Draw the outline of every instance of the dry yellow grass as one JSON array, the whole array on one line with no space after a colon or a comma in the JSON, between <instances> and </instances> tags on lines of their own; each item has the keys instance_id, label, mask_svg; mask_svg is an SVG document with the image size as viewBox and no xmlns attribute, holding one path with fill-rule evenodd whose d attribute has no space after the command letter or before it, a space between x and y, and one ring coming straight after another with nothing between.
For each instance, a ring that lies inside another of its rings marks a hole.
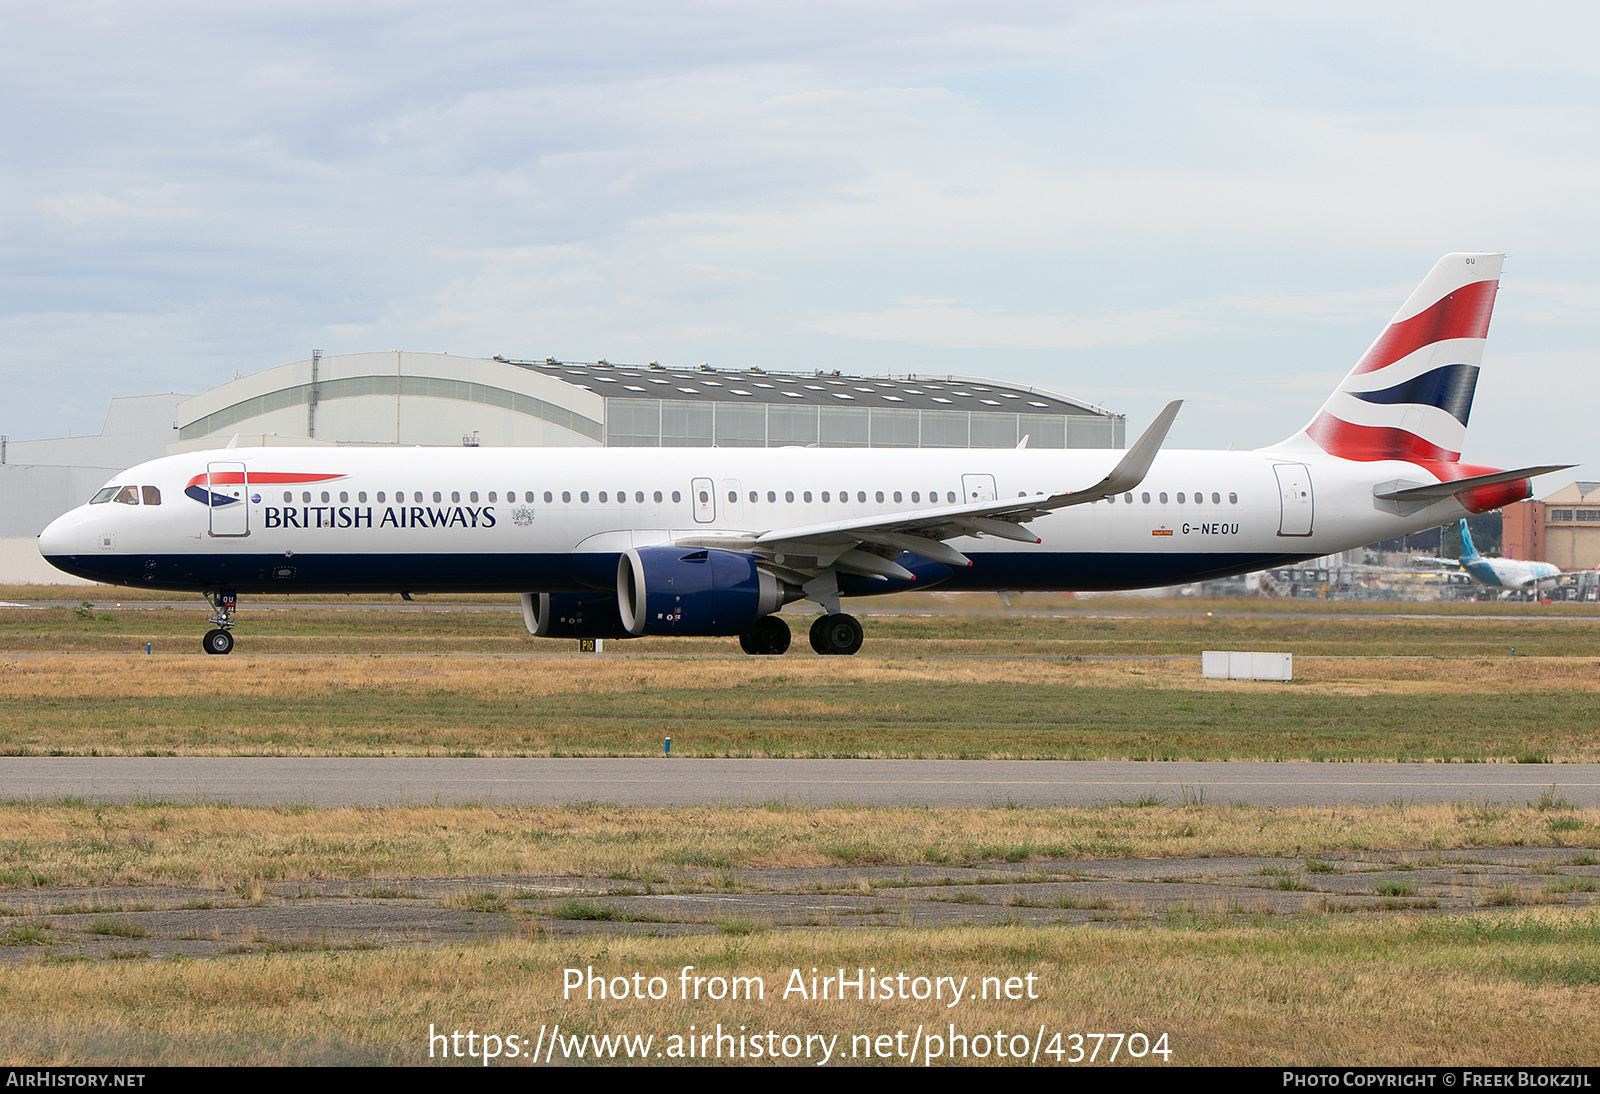
<instances>
[{"instance_id":1,"label":"dry yellow grass","mask_svg":"<svg viewBox=\"0 0 1600 1094\"><path fill-rule=\"evenodd\" d=\"M931 682L962 684L992 683L1145 688L1269 694L1284 691L1284 685L1265 682L1200 680L1198 657L1117 661L879 658L766 660L749 658L699 659L556 656L526 660L490 656L255 658L238 655L229 658L112 656L0 658L0 698L112 698L134 696L180 698L222 694L271 697L380 689L391 694L435 695L446 692L492 699L505 696L510 688L523 695L613 693L666 688L731 689L774 685ZM1555 689L1600 693L1600 661L1590 658L1441 659L1429 658L1301 658L1295 663L1297 693L1343 695L1496 693Z\"/></svg>"},{"instance_id":2,"label":"dry yellow grass","mask_svg":"<svg viewBox=\"0 0 1600 1094\"><path fill-rule=\"evenodd\" d=\"M1600 1051L1600 988L1586 972L1600 927L1593 913L1542 911L1465 920L1398 917L1375 922L1242 927L1205 924L1137 930L1002 927L903 931L791 932L749 936L530 940L400 951L289 955L151 964L28 964L8 970L0 986L0 1059L9 1065L137 1064L429 1063L429 1029L534 1039L559 1022L564 1035L652 1035L651 1063L668 1063L669 1036L716 1030L833 1036L845 1063L865 1046L854 1036L905 1033L901 1051L912 1045L913 1031L1038 1037L1071 1052L1073 1032L1167 1033L1174 1065L1588 1065ZM780 998L792 971L841 969L966 978L974 990L984 976L1033 978L1038 999L868 1002ZM591 967L608 976L662 976L673 993L659 1002L563 1000L563 969ZM684 1001L676 995L681 967L706 976L762 976L765 1001Z\"/></svg>"},{"instance_id":3,"label":"dry yellow grass","mask_svg":"<svg viewBox=\"0 0 1600 1094\"><path fill-rule=\"evenodd\" d=\"M1150 858L1235 854L1299 856L1404 849L1515 846L1593 846L1600 843L1600 811L1481 805L1271 809L1225 806L1197 806L1018 809L843 808L423 808L296 810L210 806L12 806L0 807L0 885L0 904L24 902L28 886L174 884L227 890L248 879L542 875L632 876L672 873L690 864L760 867L1049 859Z\"/></svg>"}]
</instances>

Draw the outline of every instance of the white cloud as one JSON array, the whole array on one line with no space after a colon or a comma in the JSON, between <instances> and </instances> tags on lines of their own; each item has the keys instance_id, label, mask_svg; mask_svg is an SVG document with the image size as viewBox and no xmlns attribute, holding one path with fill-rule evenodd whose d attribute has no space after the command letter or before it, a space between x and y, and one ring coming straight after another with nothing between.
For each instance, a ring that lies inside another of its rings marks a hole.
<instances>
[{"instance_id":1,"label":"white cloud","mask_svg":"<svg viewBox=\"0 0 1600 1094\"><path fill-rule=\"evenodd\" d=\"M992 373L1096 398L1132 413L1173 390L1210 402L1184 425L1225 441L1303 421L1301 405L1353 361L1440 252L1481 247L1511 252L1491 349L1549 368L1548 355L1591 344L1600 285L1586 251L1600 215L1600 92L1588 48L1598 16L1577 4L1523 13L1492 4L1295 8L1276 5L927 3L258 4L92 2L11 10L0 46L0 139L8 150L0 175L0 432L86 428L98 421L109 386L192 387L307 353L411 346L469 352L719 363Z\"/></svg>"}]
</instances>

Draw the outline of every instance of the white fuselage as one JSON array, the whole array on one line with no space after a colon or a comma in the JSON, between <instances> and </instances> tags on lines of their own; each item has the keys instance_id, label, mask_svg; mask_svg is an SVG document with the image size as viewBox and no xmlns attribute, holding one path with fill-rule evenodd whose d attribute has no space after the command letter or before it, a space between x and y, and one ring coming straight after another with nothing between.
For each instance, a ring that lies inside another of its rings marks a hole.
<instances>
[{"instance_id":1,"label":"white fuselage","mask_svg":"<svg viewBox=\"0 0 1600 1094\"><path fill-rule=\"evenodd\" d=\"M109 500L78 507L52 523L40 537L40 551L59 568L99 580L154 588L256 591L562 591L606 588L620 553L630 548L888 514L911 514L962 503L1080 490L1104 477L1124 453L1112 450L600 448L274 448L200 451L158 459L116 475L108 486L136 486L138 505ZM1106 589L1148 587L1234 574L1330 553L1444 523L1466 512L1452 497L1403 516L1375 502L1372 488L1382 480L1429 478L1408 462L1339 460L1313 451L1163 451L1134 492L1058 510L1026 524L1043 541L1036 545L987 536L950 540L974 564L940 579L945 588ZM206 502L206 490L226 491L230 473L238 501ZM880 581L881 592L908 587Z\"/></svg>"}]
</instances>

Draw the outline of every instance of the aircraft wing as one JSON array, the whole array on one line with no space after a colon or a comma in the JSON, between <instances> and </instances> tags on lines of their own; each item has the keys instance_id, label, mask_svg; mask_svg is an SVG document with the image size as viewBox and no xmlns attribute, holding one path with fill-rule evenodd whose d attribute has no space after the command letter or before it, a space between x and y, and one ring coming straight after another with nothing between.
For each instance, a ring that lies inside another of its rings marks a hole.
<instances>
[{"instance_id":1,"label":"aircraft wing","mask_svg":"<svg viewBox=\"0 0 1600 1094\"><path fill-rule=\"evenodd\" d=\"M990 535L1026 543L1041 543L1041 539L1021 526L1056 509L1093 502L1135 488L1144 479L1183 402L1177 399L1167 405L1107 476L1091 486L1047 496L1041 494L771 530L747 536L693 537L677 541L682 545L713 546L756 553L767 559L774 570L800 580L834 566L846 572L912 580L912 573L892 560L905 551L949 566L971 566L969 558L941 541L961 536Z\"/></svg>"}]
</instances>

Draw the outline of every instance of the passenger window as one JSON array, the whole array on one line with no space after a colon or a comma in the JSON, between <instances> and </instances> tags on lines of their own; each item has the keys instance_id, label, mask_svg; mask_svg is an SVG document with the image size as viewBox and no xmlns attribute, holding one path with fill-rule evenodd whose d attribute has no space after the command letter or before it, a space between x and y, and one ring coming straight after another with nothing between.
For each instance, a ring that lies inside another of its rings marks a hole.
<instances>
[{"instance_id":1,"label":"passenger window","mask_svg":"<svg viewBox=\"0 0 1600 1094\"><path fill-rule=\"evenodd\" d=\"M885 499L885 494L881 491L877 491L875 494L875 499L878 503L882 503Z\"/></svg>"},{"instance_id":2,"label":"passenger window","mask_svg":"<svg viewBox=\"0 0 1600 1094\"><path fill-rule=\"evenodd\" d=\"M478 493L475 491L469 493L469 501L473 503L477 503L479 499L478 498Z\"/></svg>"},{"instance_id":3,"label":"passenger window","mask_svg":"<svg viewBox=\"0 0 1600 1094\"><path fill-rule=\"evenodd\" d=\"M137 488L131 485L122 487L116 494L113 500L118 503L132 505L139 504Z\"/></svg>"},{"instance_id":4,"label":"passenger window","mask_svg":"<svg viewBox=\"0 0 1600 1094\"><path fill-rule=\"evenodd\" d=\"M571 500L571 495L569 491L563 491L561 495L563 503L567 503L570 504Z\"/></svg>"},{"instance_id":5,"label":"passenger window","mask_svg":"<svg viewBox=\"0 0 1600 1094\"><path fill-rule=\"evenodd\" d=\"M1212 500L1213 504L1220 504L1221 501L1220 494L1214 491L1212 495Z\"/></svg>"},{"instance_id":6,"label":"passenger window","mask_svg":"<svg viewBox=\"0 0 1600 1094\"><path fill-rule=\"evenodd\" d=\"M143 504L157 506L161 504L161 496L158 488L153 486L144 486L141 488Z\"/></svg>"},{"instance_id":7,"label":"passenger window","mask_svg":"<svg viewBox=\"0 0 1600 1094\"><path fill-rule=\"evenodd\" d=\"M830 501L830 493L827 491L822 491L820 497L821 497L821 501L825 503Z\"/></svg>"},{"instance_id":8,"label":"passenger window","mask_svg":"<svg viewBox=\"0 0 1600 1094\"><path fill-rule=\"evenodd\" d=\"M293 499L292 493L286 490L283 494L283 501L286 503L292 503ZM380 499L381 501L381 494Z\"/></svg>"},{"instance_id":9,"label":"passenger window","mask_svg":"<svg viewBox=\"0 0 1600 1094\"><path fill-rule=\"evenodd\" d=\"M865 503L867 499L865 491L857 491L857 497L858 503ZM881 501L881 493L879 497Z\"/></svg>"},{"instance_id":10,"label":"passenger window","mask_svg":"<svg viewBox=\"0 0 1600 1094\"><path fill-rule=\"evenodd\" d=\"M442 500L442 496L440 491L433 491L433 501L436 503L440 503Z\"/></svg>"},{"instance_id":11,"label":"passenger window","mask_svg":"<svg viewBox=\"0 0 1600 1094\"><path fill-rule=\"evenodd\" d=\"M579 495L580 503L586 503L589 501L589 495L587 491L582 491Z\"/></svg>"},{"instance_id":12,"label":"passenger window","mask_svg":"<svg viewBox=\"0 0 1600 1094\"><path fill-rule=\"evenodd\" d=\"M368 499L367 494L364 490L358 493L358 501L361 503L366 503Z\"/></svg>"},{"instance_id":13,"label":"passenger window","mask_svg":"<svg viewBox=\"0 0 1600 1094\"><path fill-rule=\"evenodd\" d=\"M750 502L755 503L759 500L757 491L750 491L749 496Z\"/></svg>"},{"instance_id":14,"label":"passenger window","mask_svg":"<svg viewBox=\"0 0 1600 1094\"><path fill-rule=\"evenodd\" d=\"M598 493L598 501L601 503L605 503L608 499L607 492L603 491ZM584 500L587 500L586 495Z\"/></svg>"},{"instance_id":15,"label":"passenger window","mask_svg":"<svg viewBox=\"0 0 1600 1094\"><path fill-rule=\"evenodd\" d=\"M1124 501L1129 504L1132 504L1134 499L1132 492L1127 492L1124 496ZM1147 496L1145 500L1149 500Z\"/></svg>"},{"instance_id":16,"label":"passenger window","mask_svg":"<svg viewBox=\"0 0 1600 1094\"><path fill-rule=\"evenodd\" d=\"M897 491L893 494L893 501L899 504L902 500L901 492Z\"/></svg>"},{"instance_id":17,"label":"passenger window","mask_svg":"<svg viewBox=\"0 0 1600 1094\"><path fill-rule=\"evenodd\" d=\"M1151 502L1151 496L1149 492L1142 492L1141 499L1143 503L1148 504Z\"/></svg>"},{"instance_id":18,"label":"passenger window","mask_svg":"<svg viewBox=\"0 0 1600 1094\"><path fill-rule=\"evenodd\" d=\"M344 491L341 491L339 497L340 503L347 503L349 499L348 493Z\"/></svg>"},{"instance_id":19,"label":"passenger window","mask_svg":"<svg viewBox=\"0 0 1600 1094\"><path fill-rule=\"evenodd\" d=\"M727 500L731 503L736 503L738 499L737 493L733 491L728 492Z\"/></svg>"},{"instance_id":20,"label":"passenger window","mask_svg":"<svg viewBox=\"0 0 1600 1094\"><path fill-rule=\"evenodd\" d=\"M660 504L663 500L663 495L661 491L655 491L653 494L653 501Z\"/></svg>"},{"instance_id":21,"label":"passenger window","mask_svg":"<svg viewBox=\"0 0 1600 1094\"><path fill-rule=\"evenodd\" d=\"M1238 498L1237 494L1231 491L1229 495L1228 494L1230 504L1237 504Z\"/></svg>"},{"instance_id":22,"label":"passenger window","mask_svg":"<svg viewBox=\"0 0 1600 1094\"><path fill-rule=\"evenodd\" d=\"M1166 492L1161 492L1158 494L1160 503L1164 505L1168 503L1169 499Z\"/></svg>"},{"instance_id":23,"label":"passenger window","mask_svg":"<svg viewBox=\"0 0 1600 1094\"><path fill-rule=\"evenodd\" d=\"M453 491L451 494L451 499L452 503L460 503L460 495L459 491Z\"/></svg>"},{"instance_id":24,"label":"passenger window","mask_svg":"<svg viewBox=\"0 0 1600 1094\"><path fill-rule=\"evenodd\" d=\"M488 502L493 503L497 501L497 492L493 491L489 491L487 496Z\"/></svg>"},{"instance_id":25,"label":"passenger window","mask_svg":"<svg viewBox=\"0 0 1600 1094\"><path fill-rule=\"evenodd\" d=\"M645 500L645 494L641 491L635 491L635 501L639 504L643 504ZM656 500L659 500L659 494L658 494Z\"/></svg>"},{"instance_id":26,"label":"passenger window","mask_svg":"<svg viewBox=\"0 0 1600 1094\"><path fill-rule=\"evenodd\" d=\"M768 491L767 497L768 503L776 503L776 493L773 491ZM792 495L791 498L792 501Z\"/></svg>"},{"instance_id":27,"label":"passenger window","mask_svg":"<svg viewBox=\"0 0 1600 1094\"><path fill-rule=\"evenodd\" d=\"M674 503L677 503L681 501L681 493L678 491L673 491L671 496Z\"/></svg>"},{"instance_id":28,"label":"passenger window","mask_svg":"<svg viewBox=\"0 0 1600 1094\"><path fill-rule=\"evenodd\" d=\"M953 504L956 500L956 496L953 491L951 492L947 492L947 499L949 503Z\"/></svg>"},{"instance_id":29,"label":"passenger window","mask_svg":"<svg viewBox=\"0 0 1600 1094\"><path fill-rule=\"evenodd\" d=\"M386 500L386 493L382 491L376 492L376 499L378 503L384 503Z\"/></svg>"},{"instance_id":30,"label":"passenger window","mask_svg":"<svg viewBox=\"0 0 1600 1094\"><path fill-rule=\"evenodd\" d=\"M804 502L809 503L813 501L812 495L810 491L804 491L802 497Z\"/></svg>"},{"instance_id":31,"label":"passenger window","mask_svg":"<svg viewBox=\"0 0 1600 1094\"><path fill-rule=\"evenodd\" d=\"M917 503L920 502L920 492L916 491L912 491L910 496L913 503Z\"/></svg>"},{"instance_id":32,"label":"passenger window","mask_svg":"<svg viewBox=\"0 0 1600 1094\"><path fill-rule=\"evenodd\" d=\"M699 496L699 500L701 504L705 504L709 502L709 494L705 491L700 491Z\"/></svg>"},{"instance_id":33,"label":"passenger window","mask_svg":"<svg viewBox=\"0 0 1600 1094\"><path fill-rule=\"evenodd\" d=\"M322 491L320 495L320 500L324 503L330 502L330 495L328 491Z\"/></svg>"},{"instance_id":34,"label":"passenger window","mask_svg":"<svg viewBox=\"0 0 1600 1094\"><path fill-rule=\"evenodd\" d=\"M1176 496L1177 503L1182 504L1186 502L1186 494L1180 491ZM1165 496L1163 496L1163 501L1165 501Z\"/></svg>"},{"instance_id":35,"label":"passenger window","mask_svg":"<svg viewBox=\"0 0 1600 1094\"><path fill-rule=\"evenodd\" d=\"M791 491L785 491L785 500L789 503L793 503L795 499L794 493Z\"/></svg>"},{"instance_id":36,"label":"passenger window","mask_svg":"<svg viewBox=\"0 0 1600 1094\"><path fill-rule=\"evenodd\" d=\"M302 502L308 504L311 502L311 495L309 491L302 491Z\"/></svg>"}]
</instances>

